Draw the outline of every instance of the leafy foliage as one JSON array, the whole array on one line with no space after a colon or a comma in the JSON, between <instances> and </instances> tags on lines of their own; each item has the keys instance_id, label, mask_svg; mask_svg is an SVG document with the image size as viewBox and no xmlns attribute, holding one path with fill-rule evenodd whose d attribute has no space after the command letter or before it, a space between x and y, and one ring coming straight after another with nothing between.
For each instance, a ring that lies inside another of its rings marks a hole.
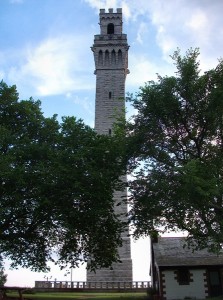
<instances>
[{"instance_id":1,"label":"leafy foliage","mask_svg":"<svg viewBox=\"0 0 223 300\"><path fill-rule=\"evenodd\" d=\"M7 280L7 274L4 273L4 269L0 269L0 286L4 286Z\"/></svg>"},{"instance_id":2,"label":"leafy foliage","mask_svg":"<svg viewBox=\"0 0 223 300\"><path fill-rule=\"evenodd\" d=\"M198 58L199 54L199 49L190 49L183 58L178 49L172 57L177 69L176 76L166 77L158 76L157 82L151 81L141 88L136 98L132 100L133 107L137 110L137 114L128 123L129 170L136 175L130 183L130 199L132 206L130 214L131 220L136 227L135 235L150 234L157 230L164 231L179 229L189 232L189 239L193 246L199 248L208 246L212 251L220 251L223 240L223 113L223 61L220 60L216 68L201 74Z\"/></svg>"},{"instance_id":3,"label":"leafy foliage","mask_svg":"<svg viewBox=\"0 0 223 300\"><path fill-rule=\"evenodd\" d=\"M5 274L4 266L3 265L1 260L0 262L0 287L5 285L5 284L7 281L7 274Z\"/></svg>"},{"instance_id":4,"label":"leafy foliage","mask_svg":"<svg viewBox=\"0 0 223 300\"><path fill-rule=\"evenodd\" d=\"M88 261L89 268L106 267L118 259L117 247L121 245L121 233L123 226L114 213L113 189L122 188L118 178L123 171L121 149L115 138L108 136L99 136L92 129L73 117L64 117L60 125L55 115L51 118L44 117L40 107L40 101L35 101L31 98L27 101L19 101L15 86L8 87L5 83L1 81L0 86L0 209L0 252L2 257L11 258L13 268L19 266L32 268L34 270L47 270L47 261L54 261L64 268L68 262L74 267L81 262Z\"/></svg>"}]
</instances>

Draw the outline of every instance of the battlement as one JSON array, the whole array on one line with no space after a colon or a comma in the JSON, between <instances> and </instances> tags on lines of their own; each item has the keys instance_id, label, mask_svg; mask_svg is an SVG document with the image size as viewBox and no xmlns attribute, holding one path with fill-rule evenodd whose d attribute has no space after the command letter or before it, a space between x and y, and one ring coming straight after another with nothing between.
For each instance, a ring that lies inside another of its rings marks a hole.
<instances>
[{"instance_id":1,"label":"battlement","mask_svg":"<svg viewBox=\"0 0 223 300\"><path fill-rule=\"evenodd\" d=\"M122 11L122 8L118 8L117 7L116 12L113 11L113 8L109 8L107 13L105 9L100 9L100 14L112 13L120 13L121 15Z\"/></svg>"},{"instance_id":2,"label":"battlement","mask_svg":"<svg viewBox=\"0 0 223 300\"><path fill-rule=\"evenodd\" d=\"M111 35L118 34L122 34L122 8L117 8L115 13L113 9L113 8L109 8L107 13L105 9L100 9L100 13L99 17L100 19L100 23L99 23L101 31L100 34L103 35L107 35L107 34Z\"/></svg>"}]
</instances>

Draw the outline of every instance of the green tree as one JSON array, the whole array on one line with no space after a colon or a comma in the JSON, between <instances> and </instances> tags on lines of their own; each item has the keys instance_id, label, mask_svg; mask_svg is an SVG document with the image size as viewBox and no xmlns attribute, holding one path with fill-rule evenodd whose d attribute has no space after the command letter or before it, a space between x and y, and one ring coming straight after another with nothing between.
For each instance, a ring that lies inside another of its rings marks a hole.
<instances>
[{"instance_id":1,"label":"green tree","mask_svg":"<svg viewBox=\"0 0 223 300\"><path fill-rule=\"evenodd\" d=\"M4 273L4 269L2 268L0 268L0 286L4 286L7 280L7 274Z\"/></svg>"},{"instance_id":2,"label":"green tree","mask_svg":"<svg viewBox=\"0 0 223 300\"><path fill-rule=\"evenodd\" d=\"M122 187L118 177L123 173L122 159L122 150L115 138L107 136L99 136L92 129L73 117L63 117L61 124L57 120L56 115L51 118L45 118L41 110L40 101L35 101L31 98L27 101L20 101L15 85L10 87L1 81L0 86L0 226L0 253L2 258L6 257L12 260L12 267L22 266L36 270L47 270L47 261L54 261L64 268L68 263L75 267L80 263L88 261L89 268L106 267L118 259L117 247L121 245L121 233L124 224L120 223L113 210L113 190Z\"/></svg>"},{"instance_id":3,"label":"green tree","mask_svg":"<svg viewBox=\"0 0 223 300\"><path fill-rule=\"evenodd\" d=\"M5 271L1 261L0 262L0 287L3 286L4 286L7 281L7 274L5 274L5 272L3 271Z\"/></svg>"},{"instance_id":4,"label":"green tree","mask_svg":"<svg viewBox=\"0 0 223 300\"><path fill-rule=\"evenodd\" d=\"M128 124L128 140L129 170L135 176L130 183L130 199L132 206L130 213L131 220L136 227L135 235L152 234L156 231L162 232L179 229L188 232L188 241L194 248L202 248L207 246L214 251L220 250L223 240L223 111L223 61L220 60L216 68L200 74L199 49L189 49L185 56L181 56L180 51L176 51L172 57L177 70L175 76L158 76L157 82L151 81L142 86L137 96L131 100L137 113Z\"/></svg>"}]
</instances>

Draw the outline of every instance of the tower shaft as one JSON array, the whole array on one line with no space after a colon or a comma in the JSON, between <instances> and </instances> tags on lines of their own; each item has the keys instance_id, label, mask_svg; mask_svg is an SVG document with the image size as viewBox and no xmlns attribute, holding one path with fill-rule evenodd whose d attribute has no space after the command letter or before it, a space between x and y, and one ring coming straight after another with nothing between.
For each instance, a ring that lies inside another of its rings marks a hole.
<instances>
[{"instance_id":1,"label":"tower shaft","mask_svg":"<svg viewBox=\"0 0 223 300\"><path fill-rule=\"evenodd\" d=\"M115 13L112 8L107 12L103 9L100 10L100 34L94 36L94 43L91 49L94 53L96 84L95 120L95 130L100 134L112 134L115 121L124 115L125 107L125 84L126 76L128 73L128 51L129 47L127 43L127 35L122 33L122 9L119 7ZM94 281L98 282L103 281L132 281L132 266L130 242L130 238L128 234L128 229L122 234L123 246L119 249L119 253L122 263L115 263L112 265L112 269L101 269L96 271L95 273L87 271L87 281L90 282ZM126 221L127 205L123 200L127 198L127 191L114 191L114 200L116 204L122 201L122 205L114 207L115 213L120 214L123 221ZM126 180L126 175L121 179Z\"/></svg>"}]
</instances>

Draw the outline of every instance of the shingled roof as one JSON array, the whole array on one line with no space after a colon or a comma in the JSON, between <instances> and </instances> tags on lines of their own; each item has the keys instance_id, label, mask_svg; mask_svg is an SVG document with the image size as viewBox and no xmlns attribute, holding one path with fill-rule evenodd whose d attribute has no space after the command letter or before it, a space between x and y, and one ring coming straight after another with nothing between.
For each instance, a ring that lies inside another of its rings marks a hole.
<instances>
[{"instance_id":1,"label":"shingled roof","mask_svg":"<svg viewBox=\"0 0 223 300\"><path fill-rule=\"evenodd\" d=\"M155 260L156 264L160 267L165 266L165 267L174 266L204 266L219 265L223 265L223 252L218 255L213 253L208 252L207 249L197 251L193 251L187 247L183 247L185 244L185 238L181 237L158 237L158 243L153 243L154 255Z\"/></svg>"}]
</instances>

